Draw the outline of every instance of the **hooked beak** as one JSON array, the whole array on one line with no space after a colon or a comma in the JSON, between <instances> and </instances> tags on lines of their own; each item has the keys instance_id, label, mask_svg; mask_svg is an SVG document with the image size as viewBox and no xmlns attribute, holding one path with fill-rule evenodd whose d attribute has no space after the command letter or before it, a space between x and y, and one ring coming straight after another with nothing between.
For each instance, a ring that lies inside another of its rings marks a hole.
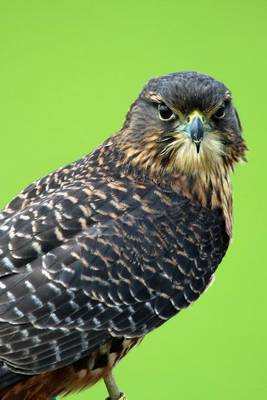
<instances>
[{"instance_id":1,"label":"hooked beak","mask_svg":"<svg viewBox=\"0 0 267 400\"><path fill-rule=\"evenodd\" d=\"M203 138L204 134L203 116L199 113L199 112L195 111L189 115L189 122L187 123L185 131L189 134L192 140L195 144L196 145L197 153L199 153L200 149L201 142Z\"/></svg>"}]
</instances>

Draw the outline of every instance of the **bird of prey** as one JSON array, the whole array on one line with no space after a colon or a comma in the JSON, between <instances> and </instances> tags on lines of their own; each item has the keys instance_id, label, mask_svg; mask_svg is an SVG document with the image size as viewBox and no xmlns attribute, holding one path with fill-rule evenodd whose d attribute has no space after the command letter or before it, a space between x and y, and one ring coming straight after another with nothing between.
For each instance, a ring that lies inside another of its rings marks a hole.
<instances>
[{"instance_id":1,"label":"bird of prey","mask_svg":"<svg viewBox=\"0 0 267 400\"><path fill-rule=\"evenodd\" d=\"M195 301L208 286L229 245L232 227L232 200L230 174L236 163L245 159L246 148L237 112L232 102L230 91L220 82L206 75L194 72L178 72L150 80L130 108L121 130L84 158L58 170L30 185L5 207L0 214L0 399L5 400L45 400L89 386L104 378L111 400L123 398L112 376L112 368L151 331L164 323Z\"/></svg>"}]
</instances>

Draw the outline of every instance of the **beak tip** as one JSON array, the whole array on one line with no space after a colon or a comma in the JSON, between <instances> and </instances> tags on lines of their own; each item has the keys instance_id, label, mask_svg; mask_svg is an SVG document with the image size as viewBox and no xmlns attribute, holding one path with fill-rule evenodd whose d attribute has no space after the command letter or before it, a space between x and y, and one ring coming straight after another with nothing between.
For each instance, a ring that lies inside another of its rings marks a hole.
<instances>
[{"instance_id":1,"label":"beak tip","mask_svg":"<svg viewBox=\"0 0 267 400\"><path fill-rule=\"evenodd\" d=\"M200 150L201 141L194 141L194 142L196 146L197 154L199 154Z\"/></svg>"},{"instance_id":2,"label":"beak tip","mask_svg":"<svg viewBox=\"0 0 267 400\"><path fill-rule=\"evenodd\" d=\"M202 120L198 117L194 117L190 125L190 134L192 138L192 139L195 143L199 142L203 139L204 133L204 128Z\"/></svg>"}]
</instances>

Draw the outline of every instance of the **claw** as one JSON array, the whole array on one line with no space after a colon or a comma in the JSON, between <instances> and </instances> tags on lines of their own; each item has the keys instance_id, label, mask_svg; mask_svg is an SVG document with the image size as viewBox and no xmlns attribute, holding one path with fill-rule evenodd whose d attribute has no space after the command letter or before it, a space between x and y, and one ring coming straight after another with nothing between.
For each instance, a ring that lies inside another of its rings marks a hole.
<instances>
[{"instance_id":1,"label":"claw","mask_svg":"<svg viewBox=\"0 0 267 400\"><path fill-rule=\"evenodd\" d=\"M126 395L122 393L120 393L119 397L115 400L127 400ZM106 400L112 400L111 397L107 397L109 398L106 398Z\"/></svg>"}]
</instances>

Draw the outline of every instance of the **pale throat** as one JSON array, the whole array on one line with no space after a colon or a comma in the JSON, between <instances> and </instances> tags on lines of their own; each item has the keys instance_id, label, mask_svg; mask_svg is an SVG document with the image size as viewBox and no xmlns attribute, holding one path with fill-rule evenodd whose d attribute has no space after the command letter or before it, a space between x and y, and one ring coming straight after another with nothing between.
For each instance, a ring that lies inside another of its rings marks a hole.
<instances>
[{"instance_id":1,"label":"pale throat","mask_svg":"<svg viewBox=\"0 0 267 400\"><path fill-rule=\"evenodd\" d=\"M232 191L230 177L231 168L224 163L222 159L224 152L223 146L215 132L210 132L203 140L198 154L194 143L181 135L177 135L176 140L172 142L168 150L170 154L163 154L163 156L168 156L168 161L164 165L164 158L160 156L160 150L157 143L158 133L152 132L144 138L142 143L135 143L130 141L124 140L120 142L119 147L124 155L118 165L132 165L137 174L140 170L141 176L149 178L160 186L164 186L168 183L172 190L179 192L191 200L199 202L203 207L212 208L221 208L225 219L227 233L231 238L232 226Z\"/></svg>"},{"instance_id":2,"label":"pale throat","mask_svg":"<svg viewBox=\"0 0 267 400\"><path fill-rule=\"evenodd\" d=\"M172 143L173 150L176 146L176 150L172 154L166 169L173 177L173 189L180 192L192 201L197 201L204 207L213 208L221 208L225 219L227 233L231 238L232 230L232 189L230 175L231 171L231 167L225 164L222 157L225 153L224 147L216 132L210 132L204 138L201 144L199 153L197 153L195 144L188 138L181 136L177 136L177 141Z\"/></svg>"},{"instance_id":3,"label":"pale throat","mask_svg":"<svg viewBox=\"0 0 267 400\"><path fill-rule=\"evenodd\" d=\"M194 168L194 172L178 173L173 181L173 189L178 191L191 200L199 202L204 207L213 209L218 208L222 210L225 220L226 230L230 238L232 235L232 188L230 176L230 170L222 163L217 162L212 168L202 168Z\"/></svg>"}]
</instances>

